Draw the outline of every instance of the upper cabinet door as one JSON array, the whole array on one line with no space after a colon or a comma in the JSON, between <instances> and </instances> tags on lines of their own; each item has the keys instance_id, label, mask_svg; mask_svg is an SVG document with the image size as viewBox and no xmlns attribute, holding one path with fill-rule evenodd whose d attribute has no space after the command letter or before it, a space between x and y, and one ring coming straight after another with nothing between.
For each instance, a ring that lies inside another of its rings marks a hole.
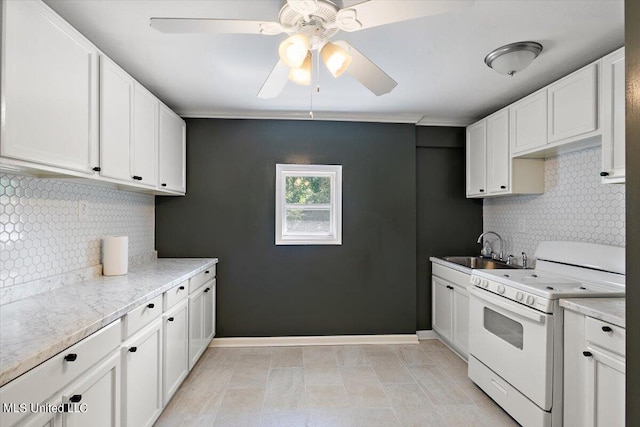
<instances>
[{"instance_id":1,"label":"upper cabinet door","mask_svg":"<svg viewBox=\"0 0 640 427\"><path fill-rule=\"evenodd\" d=\"M466 139L467 189L467 196L484 196L486 193L486 120L482 120L468 127L467 126Z\"/></svg>"},{"instance_id":2,"label":"upper cabinet door","mask_svg":"<svg viewBox=\"0 0 640 427\"><path fill-rule=\"evenodd\" d=\"M100 158L101 176L122 180L128 182L132 181L130 161L130 148L132 137L132 117L134 82L130 76L105 56L100 56Z\"/></svg>"},{"instance_id":3,"label":"upper cabinet door","mask_svg":"<svg viewBox=\"0 0 640 427\"><path fill-rule=\"evenodd\" d=\"M487 190L489 194L498 193L507 193L510 189L510 168L511 158L509 150L509 109L503 109L487 118L487 141L486 146L487 166L486 170L487 182Z\"/></svg>"},{"instance_id":4,"label":"upper cabinet door","mask_svg":"<svg viewBox=\"0 0 640 427\"><path fill-rule=\"evenodd\" d=\"M159 102L151 93L138 84L135 84L134 105L134 133L133 144L131 148L132 164L132 174L140 185L145 185L151 187L157 187L158 145L158 108Z\"/></svg>"},{"instance_id":5,"label":"upper cabinet door","mask_svg":"<svg viewBox=\"0 0 640 427\"><path fill-rule=\"evenodd\" d=\"M621 183L625 181L625 52L623 47L602 59L602 64L602 111L603 115L602 126L602 174L604 183Z\"/></svg>"},{"instance_id":6,"label":"upper cabinet door","mask_svg":"<svg viewBox=\"0 0 640 427\"><path fill-rule=\"evenodd\" d=\"M160 129L159 140L159 188L184 193L186 186L186 143L185 139L186 135L186 126L183 120L167 107L161 104L159 118Z\"/></svg>"},{"instance_id":7,"label":"upper cabinet door","mask_svg":"<svg viewBox=\"0 0 640 427\"><path fill-rule=\"evenodd\" d=\"M511 150L514 155L533 149L543 147L547 144L547 89L544 89L525 98L510 106L510 136Z\"/></svg>"},{"instance_id":8,"label":"upper cabinet door","mask_svg":"<svg viewBox=\"0 0 640 427\"><path fill-rule=\"evenodd\" d=\"M548 87L548 139L550 143L579 136L598 130L597 69L597 63L594 63L562 79Z\"/></svg>"},{"instance_id":9,"label":"upper cabinet door","mask_svg":"<svg viewBox=\"0 0 640 427\"><path fill-rule=\"evenodd\" d=\"M98 78L98 53L94 46L41 2L23 1L2 1L4 36L1 113L3 121L0 153L4 156L80 172L93 173L92 169L97 166L98 116L97 90Z\"/></svg>"}]
</instances>

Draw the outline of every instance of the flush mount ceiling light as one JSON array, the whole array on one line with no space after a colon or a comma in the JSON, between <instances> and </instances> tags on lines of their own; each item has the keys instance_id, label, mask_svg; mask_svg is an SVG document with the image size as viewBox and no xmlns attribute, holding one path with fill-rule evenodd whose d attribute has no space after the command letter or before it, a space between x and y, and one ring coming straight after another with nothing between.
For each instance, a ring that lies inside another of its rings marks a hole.
<instances>
[{"instance_id":1,"label":"flush mount ceiling light","mask_svg":"<svg viewBox=\"0 0 640 427\"><path fill-rule=\"evenodd\" d=\"M543 46L536 42L528 41L524 41L506 45L498 48L489 53L485 58L484 63L498 73L512 76L517 73L525 69L543 50Z\"/></svg>"}]
</instances>

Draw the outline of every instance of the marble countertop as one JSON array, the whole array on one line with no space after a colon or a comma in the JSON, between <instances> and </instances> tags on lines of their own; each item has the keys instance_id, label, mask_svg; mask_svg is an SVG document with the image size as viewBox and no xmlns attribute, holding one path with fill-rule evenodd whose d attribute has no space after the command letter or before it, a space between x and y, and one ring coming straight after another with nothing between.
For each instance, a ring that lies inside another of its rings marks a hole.
<instances>
[{"instance_id":1,"label":"marble countertop","mask_svg":"<svg viewBox=\"0 0 640 427\"><path fill-rule=\"evenodd\" d=\"M565 308L615 325L620 327L625 328L625 298L570 298L566 299L560 299L560 306Z\"/></svg>"},{"instance_id":2,"label":"marble countertop","mask_svg":"<svg viewBox=\"0 0 640 427\"><path fill-rule=\"evenodd\" d=\"M104 276L49 291L21 300L0 306L0 387L8 382L119 318L125 314L181 282L218 262L217 258L207 258L195 259L158 259L138 266L130 267L128 275L118 276Z\"/></svg>"}]
</instances>

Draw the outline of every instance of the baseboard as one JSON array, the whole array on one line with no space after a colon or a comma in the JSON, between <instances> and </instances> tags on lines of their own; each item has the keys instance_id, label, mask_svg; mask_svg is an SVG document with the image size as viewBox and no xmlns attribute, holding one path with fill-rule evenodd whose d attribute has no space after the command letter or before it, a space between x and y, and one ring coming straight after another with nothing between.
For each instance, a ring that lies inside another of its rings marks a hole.
<instances>
[{"instance_id":1,"label":"baseboard","mask_svg":"<svg viewBox=\"0 0 640 427\"><path fill-rule=\"evenodd\" d=\"M439 339L435 331L431 330L418 330L417 333L418 340L424 340Z\"/></svg>"},{"instance_id":2,"label":"baseboard","mask_svg":"<svg viewBox=\"0 0 640 427\"><path fill-rule=\"evenodd\" d=\"M343 345L384 344L418 344L418 336L415 334L397 334L393 335L350 335L328 336L260 337L215 338L211 342L209 347L236 347L295 346Z\"/></svg>"}]
</instances>

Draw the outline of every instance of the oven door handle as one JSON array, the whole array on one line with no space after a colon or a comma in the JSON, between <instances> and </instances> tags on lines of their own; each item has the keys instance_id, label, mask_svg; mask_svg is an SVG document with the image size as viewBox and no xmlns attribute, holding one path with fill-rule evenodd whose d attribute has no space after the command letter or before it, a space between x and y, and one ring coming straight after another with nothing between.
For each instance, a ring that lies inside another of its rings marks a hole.
<instances>
[{"instance_id":1,"label":"oven door handle","mask_svg":"<svg viewBox=\"0 0 640 427\"><path fill-rule=\"evenodd\" d=\"M484 301L521 317L540 323L544 323L545 316L527 308L522 307L516 302L507 302L508 300L501 301L504 298L498 296L494 297L487 292L489 291L483 291L472 285L468 290L473 296Z\"/></svg>"}]
</instances>

